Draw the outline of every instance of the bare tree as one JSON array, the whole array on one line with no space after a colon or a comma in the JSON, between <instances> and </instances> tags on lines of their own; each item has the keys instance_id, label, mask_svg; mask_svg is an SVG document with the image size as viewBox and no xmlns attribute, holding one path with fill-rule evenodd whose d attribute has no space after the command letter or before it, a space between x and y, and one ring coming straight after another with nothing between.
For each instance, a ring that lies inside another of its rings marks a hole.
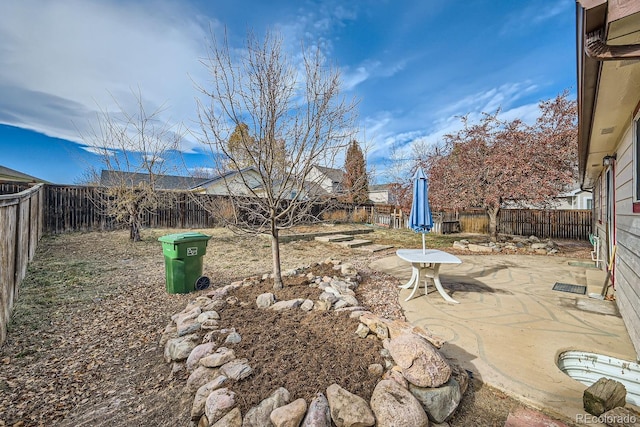
<instances>
[{"instance_id":1,"label":"bare tree","mask_svg":"<svg viewBox=\"0 0 640 427\"><path fill-rule=\"evenodd\" d=\"M234 215L225 215L227 224L239 231L270 234L273 260L274 289L282 288L279 241L280 230L310 219L314 216L313 208L323 196L318 182L313 182L312 171L314 165L330 167L335 163L336 157L347 145L354 133L355 102L346 100L340 93L341 84L338 71L327 65L318 49L302 49L301 63L297 64L284 52L282 35L268 32L262 42L253 33L248 34L245 50L234 58L226 39L220 43L212 35L209 56L203 63L211 74L211 87L198 87L204 98L198 104L202 143L209 146L227 189L229 199L234 207Z\"/></svg>"},{"instance_id":2,"label":"bare tree","mask_svg":"<svg viewBox=\"0 0 640 427\"><path fill-rule=\"evenodd\" d=\"M91 127L84 140L93 147L92 151L100 157L101 171L91 167L85 174L88 181L100 183L96 193L96 205L101 207L106 215L113 218L117 223L125 224L130 229L130 239L138 242L141 238L140 232L144 216L149 213L153 214L160 206L172 203L170 195L159 193L160 181L172 168L169 158L176 153L182 136L176 128L159 119L163 108L157 109L150 113L145 110L141 93L132 92L136 104L135 111L128 111L115 99L118 109L115 113L100 108L97 114L97 125Z\"/></svg>"}]
</instances>

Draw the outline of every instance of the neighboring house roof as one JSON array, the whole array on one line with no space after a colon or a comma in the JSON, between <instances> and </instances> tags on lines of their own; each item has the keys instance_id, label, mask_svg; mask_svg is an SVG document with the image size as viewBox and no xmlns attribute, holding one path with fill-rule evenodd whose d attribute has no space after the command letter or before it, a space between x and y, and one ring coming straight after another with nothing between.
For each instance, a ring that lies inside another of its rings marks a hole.
<instances>
[{"instance_id":1,"label":"neighboring house roof","mask_svg":"<svg viewBox=\"0 0 640 427\"><path fill-rule=\"evenodd\" d=\"M313 165L317 170L323 174L333 182L338 183L342 183L344 176L344 171L340 169L325 167L317 165Z\"/></svg>"},{"instance_id":2,"label":"neighboring house roof","mask_svg":"<svg viewBox=\"0 0 640 427\"><path fill-rule=\"evenodd\" d=\"M573 197L578 195L581 193L590 193L590 192L583 190L579 188L576 188L576 189L558 194L557 198L558 197Z\"/></svg>"},{"instance_id":3,"label":"neighboring house roof","mask_svg":"<svg viewBox=\"0 0 640 427\"><path fill-rule=\"evenodd\" d=\"M386 191L390 190L391 184L377 184L373 185L369 185L368 188L369 192L382 191Z\"/></svg>"},{"instance_id":4,"label":"neighboring house roof","mask_svg":"<svg viewBox=\"0 0 640 427\"><path fill-rule=\"evenodd\" d=\"M577 27L578 109L579 177L581 188L591 189L602 170L604 156L616 154L612 152L628 127L630 116L638 102L637 83L640 79L640 47L640 2L635 1L578 0L576 4L577 12Z\"/></svg>"},{"instance_id":5,"label":"neighboring house roof","mask_svg":"<svg viewBox=\"0 0 640 427\"><path fill-rule=\"evenodd\" d=\"M319 197L329 197L333 194L329 192L318 183L310 181L304 181L304 189L307 195L314 198Z\"/></svg>"},{"instance_id":6,"label":"neighboring house roof","mask_svg":"<svg viewBox=\"0 0 640 427\"><path fill-rule=\"evenodd\" d=\"M202 181L195 184L188 189L194 190L198 188L206 187L217 183L230 178L238 174L243 174L251 172L258 174L259 172L255 167L251 166L251 167L244 168L238 171L232 170L234 171L228 171L216 177L207 179L203 179Z\"/></svg>"},{"instance_id":7,"label":"neighboring house roof","mask_svg":"<svg viewBox=\"0 0 640 427\"><path fill-rule=\"evenodd\" d=\"M47 181L41 179L9 168L8 167L0 166L0 181L25 182L38 182L47 183Z\"/></svg>"},{"instance_id":8,"label":"neighboring house roof","mask_svg":"<svg viewBox=\"0 0 640 427\"><path fill-rule=\"evenodd\" d=\"M149 182L149 174L106 170L102 170L100 181L100 185L105 186L111 186L125 182L130 185L138 185L143 182ZM169 175L156 175L156 189L167 190L187 190L209 179Z\"/></svg>"}]
</instances>

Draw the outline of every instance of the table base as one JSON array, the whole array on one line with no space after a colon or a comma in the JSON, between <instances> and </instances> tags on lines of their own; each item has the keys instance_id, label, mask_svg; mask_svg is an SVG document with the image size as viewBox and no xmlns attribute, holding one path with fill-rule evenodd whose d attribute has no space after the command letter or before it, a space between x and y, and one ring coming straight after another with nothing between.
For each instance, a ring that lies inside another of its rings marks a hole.
<instances>
[{"instance_id":1,"label":"table base","mask_svg":"<svg viewBox=\"0 0 640 427\"><path fill-rule=\"evenodd\" d=\"M413 298L419 287L420 281L425 280L425 295L427 295L427 280L428 278L432 279L437 290L442 297L448 302L455 303L460 303L448 295L442 286L439 276L440 263L412 263L412 275L410 280L406 284L398 286L401 288L406 289L413 287L411 294L404 301L408 301Z\"/></svg>"}]
</instances>

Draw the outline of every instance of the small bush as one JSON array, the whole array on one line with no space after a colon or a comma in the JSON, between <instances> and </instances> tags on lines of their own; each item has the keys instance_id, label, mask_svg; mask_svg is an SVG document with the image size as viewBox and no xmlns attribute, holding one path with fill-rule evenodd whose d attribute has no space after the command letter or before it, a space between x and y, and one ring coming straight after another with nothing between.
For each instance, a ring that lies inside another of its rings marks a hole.
<instances>
[{"instance_id":1,"label":"small bush","mask_svg":"<svg viewBox=\"0 0 640 427\"><path fill-rule=\"evenodd\" d=\"M353 213L352 217L352 221L356 223L367 223L369 219L369 215L366 209L360 209L362 210L357 210Z\"/></svg>"},{"instance_id":2,"label":"small bush","mask_svg":"<svg viewBox=\"0 0 640 427\"><path fill-rule=\"evenodd\" d=\"M322 216L323 220L332 222L336 223L341 222L347 222L349 218L347 211L343 210L337 210L335 211L325 212Z\"/></svg>"},{"instance_id":3,"label":"small bush","mask_svg":"<svg viewBox=\"0 0 640 427\"><path fill-rule=\"evenodd\" d=\"M225 198L220 198L214 200L209 208L212 213L217 221L222 224L236 224L237 212L236 208L232 202Z\"/></svg>"}]
</instances>

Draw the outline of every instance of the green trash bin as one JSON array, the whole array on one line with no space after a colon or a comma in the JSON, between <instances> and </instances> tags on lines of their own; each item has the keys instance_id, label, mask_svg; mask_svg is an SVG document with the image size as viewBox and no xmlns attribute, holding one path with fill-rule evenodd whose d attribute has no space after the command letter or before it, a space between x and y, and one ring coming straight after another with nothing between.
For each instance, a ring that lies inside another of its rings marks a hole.
<instances>
[{"instance_id":1,"label":"green trash bin","mask_svg":"<svg viewBox=\"0 0 640 427\"><path fill-rule=\"evenodd\" d=\"M172 294L179 293L186 293L207 288L210 283L209 278L202 276L203 266L203 257L206 253L206 247L211 236L196 232L188 232L167 235L163 236L158 239L162 244L165 261L166 283L166 291Z\"/></svg>"}]
</instances>

